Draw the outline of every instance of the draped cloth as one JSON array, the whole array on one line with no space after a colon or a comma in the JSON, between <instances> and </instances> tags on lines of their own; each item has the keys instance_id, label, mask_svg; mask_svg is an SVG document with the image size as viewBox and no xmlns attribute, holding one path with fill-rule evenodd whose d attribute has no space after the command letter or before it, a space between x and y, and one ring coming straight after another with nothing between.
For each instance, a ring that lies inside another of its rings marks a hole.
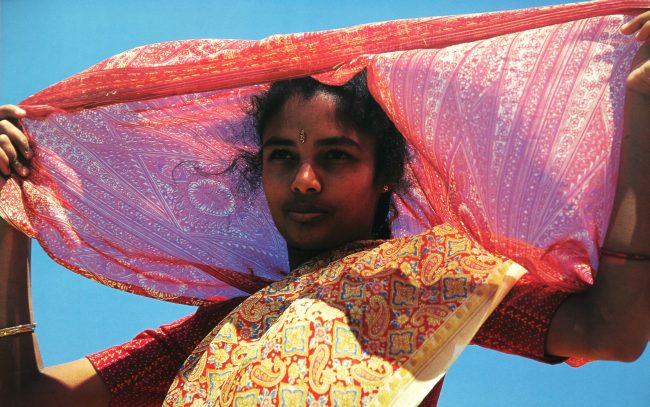
<instances>
[{"instance_id":1,"label":"draped cloth","mask_svg":"<svg viewBox=\"0 0 650 407\"><path fill-rule=\"evenodd\" d=\"M236 173L223 172L239 149L256 149L254 131L244 109L250 97L266 89L270 81L310 75L326 83L340 84L367 68L369 89L411 145L410 187L396 194L397 217L392 226L394 237L413 235L445 221L491 252L514 260L542 281L572 291L591 283L612 204L620 137L625 78L638 43L617 31L626 14L650 7L649 1L593 1L591 2L486 14L393 21L320 32L274 36L258 41L224 40L177 41L140 47L115 56L25 99L20 105L29 113L22 123L36 154L29 179L11 178L0 191L0 215L25 233L38 239L50 256L71 270L115 288L170 301L198 304L251 293L288 275L285 245L272 223L261 193L242 197Z\"/></svg>"},{"instance_id":2,"label":"draped cloth","mask_svg":"<svg viewBox=\"0 0 650 407\"><path fill-rule=\"evenodd\" d=\"M650 1L612 0L475 15L391 21L322 32L274 36L258 41L222 40L175 41L136 48L110 58L21 102L28 115L21 123L36 153L28 179L11 178L0 190L0 216L39 241L54 260L87 277L122 290L176 302L201 304L256 292L220 323L186 361L165 400L168 405L207 401L217 404L339 402L346 404L418 404L523 271L561 290L579 290L592 282L611 209L618 164L625 77L638 44L617 31L627 14L650 8ZM407 140L411 150L408 187L395 191L396 216L390 241L357 243L315 260L289 275L285 244L274 227L260 191L245 197L237 173L225 170L240 151L258 149L251 120L245 113L250 97L266 89L271 81L309 75L328 84L341 84L366 68L369 89Z\"/></svg>"},{"instance_id":3,"label":"draped cloth","mask_svg":"<svg viewBox=\"0 0 650 407\"><path fill-rule=\"evenodd\" d=\"M385 405L419 405L472 337L481 324L525 270L511 261L491 254L457 230L444 223L417 235L380 242L356 242L303 265L287 278L273 283L249 297L214 328L189 356L171 384L164 405L172 407L194 405L226 406Z\"/></svg>"}]
</instances>

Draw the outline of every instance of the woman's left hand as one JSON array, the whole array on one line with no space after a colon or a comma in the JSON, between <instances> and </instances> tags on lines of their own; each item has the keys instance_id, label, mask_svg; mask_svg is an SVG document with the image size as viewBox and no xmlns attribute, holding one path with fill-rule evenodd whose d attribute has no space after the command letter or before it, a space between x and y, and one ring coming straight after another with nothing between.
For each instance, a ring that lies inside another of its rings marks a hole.
<instances>
[{"instance_id":1,"label":"woman's left hand","mask_svg":"<svg viewBox=\"0 0 650 407\"><path fill-rule=\"evenodd\" d=\"M627 86L629 91L647 96L650 96L650 11L646 11L632 19L621 27L621 33L628 35L635 34L636 39L644 43L636 55L633 61L631 71L627 79Z\"/></svg>"},{"instance_id":2,"label":"woman's left hand","mask_svg":"<svg viewBox=\"0 0 650 407\"><path fill-rule=\"evenodd\" d=\"M632 361L642 354L650 338L650 261L625 260L604 255L601 259L594 286L583 293L570 296L558 310L553 319L547 336L546 349L549 354L584 358ZM621 27L621 33L628 35L635 34L637 40L644 42L634 58L627 83L618 183L610 223L603 247L612 251L650 256L650 179L647 175L650 171L650 50L650 10L637 16Z\"/></svg>"}]
</instances>

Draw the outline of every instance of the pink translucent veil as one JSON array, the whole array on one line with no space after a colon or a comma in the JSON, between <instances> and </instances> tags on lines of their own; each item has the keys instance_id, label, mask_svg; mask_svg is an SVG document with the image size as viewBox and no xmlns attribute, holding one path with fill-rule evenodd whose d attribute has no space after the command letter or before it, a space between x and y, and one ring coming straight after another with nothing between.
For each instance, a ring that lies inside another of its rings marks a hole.
<instances>
[{"instance_id":1,"label":"pink translucent veil","mask_svg":"<svg viewBox=\"0 0 650 407\"><path fill-rule=\"evenodd\" d=\"M265 89L270 81L307 75L338 85L366 67L371 91L411 145L410 187L396 195L398 217L392 225L396 236L415 233L443 221L463 230L487 248L517 261L539 279L566 290L576 290L591 282L612 204L616 176L625 78L638 43L617 31L624 18L615 14L636 12L650 6L650 1L601 1L479 15L393 21L322 32L275 36L258 41L218 40L180 41L144 46L116 55L21 102L29 117L22 122L37 152L28 180L10 179L0 192L0 215L37 240L54 259L76 272L113 287L166 300L197 304L246 294L284 276L288 269L284 243L272 224L261 191L244 197L238 175L225 171L239 149L254 149L254 132L244 111L249 97Z\"/></svg>"}]
</instances>

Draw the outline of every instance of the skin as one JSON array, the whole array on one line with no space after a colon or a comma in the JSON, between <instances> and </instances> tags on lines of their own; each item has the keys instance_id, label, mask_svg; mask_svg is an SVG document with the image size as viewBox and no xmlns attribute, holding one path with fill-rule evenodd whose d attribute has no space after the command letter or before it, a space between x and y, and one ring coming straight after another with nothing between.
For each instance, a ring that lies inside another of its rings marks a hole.
<instances>
[{"instance_id":1,"label":"skin","mask_svg":"<svg viewBox=\"0 0 650 407\"><path fill-rule=\"evenodd\" d=\"M375 176L375 139L344 126L337 120L335 111L336 105L333 95L320 93L307 100L297 96L288 100L282 110L268 124L262 136L263 166L262 184L274 223L286 241L291 267L295 267L317 254L353 241L372 238L372 226L381 190ZM303 144L297 139L301 129L305 129L306 139Z\"/></svg>"},{"instance_id":2,"label":"skin","mask_svg":"<svg viewBox=\"0 0 650 407\"><path fill-rule=\"evenodd\" d=\"M341 126L332 110L332 100L322 94L306 101L300 98L291 99L263 133L263 184L273 218L286 240L292 267L322 252L353 240L369 238L381 183L375 177L373 158L374 146L372 139ZM646 262L603 257L594 286L582 294L574 294L560 307L551 324L546 344L547 353L561 356L630 361L638 358L645 348L650 334L650 273ZM637 56L628 77L620 174L611 223L604 245L611 250L650 254L650 179L646 176L650 171L650 117L647 113L650 103L650 11L638 16L622 27L621 32L646 42ZM108 390L86 358L59 366L43 368L35 335L16 335L0 340L0 399L5 405L106 406L110 400ZM29 286L29 239L0 220L0 287L7 287L0 291L0 328L32 322ZM25 116L25 112L15 106L0 106L0 174L25 177L29 174L28 162L33 157L26 137L11 121ZM298 142L298 132L304 128L308 137L304 144Z\"/></svg>"},{"instance_id":3,"label":"skin","mask_svg":"<svg viewBox=\"0 0 650 407\"><path fill-rule=\"evenodd\" d=\"M642 355L650 335L650 262L618 259L614 257L602 256L595 284L584 293L572 295L557 312L552 321L546 343L547 353L568 356L580 356L595 359L633 361ZM636 33L637 40L645 42L633 60L631 72L628 76L619 175L611 220L603 247L615 251L650 255L650 177L650 159L650 80L650 12L646 12L620 28L623 33L629 35Z\"/></svg>"}]
</instances>

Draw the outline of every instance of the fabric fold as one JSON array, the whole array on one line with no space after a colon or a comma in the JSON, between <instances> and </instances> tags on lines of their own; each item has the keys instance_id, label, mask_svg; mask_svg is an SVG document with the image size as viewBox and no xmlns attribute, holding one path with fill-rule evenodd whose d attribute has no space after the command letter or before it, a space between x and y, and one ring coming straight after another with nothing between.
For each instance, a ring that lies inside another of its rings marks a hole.
<instances>
[{"instance_id":1,"label":"fabric fold","mask_svg":"<svg viewBox=\"0 0 650 407\"><path fill-rule=\"evenodd\" d=\"M251 293L286 276L288 269L284 243L272 224L261 192L242 197L238 174L224 171L240 149L256 149L254 131L244 111L250 97L264 90L272 80L310 75L329 83L341 83L361 69L367 69L370 90L411 144L410 187L396 193L398 216L392 227L395 236L411 235L445 221L493 252L514 260L539 279L565 290L578 290L591 282L599 245L605 235L616 176L625 76L638 44L617 31L625 17L610 14L633 13L650 6L649 1L598 1L478 15L392 21L323 32L275 36L260 41L198 40L155 44L124 52L32 96L22 103L29 117L21 122L37 153L28 180L10 179L0 192L0 215L38 241L55 260L82 275L119 289L171 301L199 304Z\"/></svg>"},{"instance_id":2,"label":"fabric fold","mask_svg":"<svg viewBox=\"0 0 650 407\"><path fill-rule=\"evenodd\" d=\"M171 407L202 403L218 406L237 405L337 405L416 406L423 400L466 346L486 318L525 271L516 263L490 254L458 231L446 225L441 225L414 236L380 242L357 243L311 261L297 269L291 276L270 285L245 300L207 335L188 358L172 383L164 404Z\"/></svg>"}]
</instances>

